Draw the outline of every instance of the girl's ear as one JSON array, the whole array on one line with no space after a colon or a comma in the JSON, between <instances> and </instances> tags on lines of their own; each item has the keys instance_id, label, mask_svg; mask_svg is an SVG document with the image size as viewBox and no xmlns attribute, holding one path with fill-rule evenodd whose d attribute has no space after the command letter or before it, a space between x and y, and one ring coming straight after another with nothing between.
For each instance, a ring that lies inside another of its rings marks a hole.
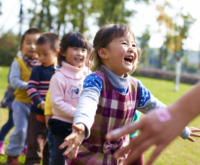
<instances>
[{"instance_id":1,"label":"girl's ear","mask_svg":"<svg viewBox=\"0 0 200 165\"><path fill-rule=\"evenodd\" d=\"M105 59L109 58L108 57L106 51L106 49L104 48L100 48L98 49L98 53L100 57L100 58Z\"/></svg>"},{"instance_id":2,"label":"girl's ear","mask_svg":"<svg viewBox=\"0 0 200 165\"><path fill-rule=\"evenodd\" d=\"M57 58L60 51L58 49L56 52L56 56Z\"/></svg>"},{"instance_id":3,"label":"girl's ear","mask_svg":"<svg viewBox=\"0 0 200 165\"><path fill-rule=\"evenodd\" d=\"M64 48L60 47L60 51L57 53L61 52L59 53L63 56L65 56L64 51L63 53L63 49Z\"/></svg>"}]
</instances>

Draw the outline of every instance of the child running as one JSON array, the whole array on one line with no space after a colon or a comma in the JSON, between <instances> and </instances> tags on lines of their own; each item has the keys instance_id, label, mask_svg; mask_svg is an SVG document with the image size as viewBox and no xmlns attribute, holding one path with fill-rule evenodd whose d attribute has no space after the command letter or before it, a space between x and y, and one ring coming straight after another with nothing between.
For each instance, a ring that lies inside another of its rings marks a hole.
<instances>
[{"instance_id":1,"label":"child running","mask_svg":"<svg viewBox=\"0 0 200 165\"><path fill-rule=\"evenodd\" d=\"M61 48L58 57L58 63L61 68L57 70L57 71L50 81L50 101L52 106L52 110L53 116L48 122L50 129L54 136L54 154L53 165L65 165L65 157L62 155L65 149L59 151L59 147L63 142L65 137L69 135L72 131L72 125L74 114L78 104L78 100L80 96L82 89L84 79L89 73L89 68L85 66L85 62L87 55L88 46L88 42L82 34L74 32L70 32L72 33L65 34L62 39L60 44Z\"/></svg>"},{"instance_id":2,"label":"child running","mask_svg":"<svg viewBox=\"0 0 200 165\"><path fill-rule=\"evenodd\" d=\"M128 26L123 24L111 24L101 28L97 33L94 39L93 45L95 50L94 54L96 57L94 63L94 70L96 72L89 75L85 78L82 94L79 100L78 106L74 116L73 126L73 131L69 136L65 138L65 142L60 146L60 150L67 146L69 146L63 155L67 155L73 149L73 155L69 154L66 158L67 165L77 165L81 164L94 165L117 165L122 164L127 155L122 156L115 160L113 156L114 152L128 144L129 136L126 135L112 142L106 141L105 135L110 131L123 126L132 122L136 108L141 112L146 113L150 110L156 107L165 107L165 105L153 96L148 89L145 88L140 81L128 75L128 73L135 69L137 67L138 59L137 48L134 34ZM190 131L187 127L186 132L185 138L189 138Z\"/></svg>"},{"instance_id":3,"label":"child running","mask_svg":"<svg viewBox=\"0 0 200 165\"><path fill-rule=\"evenodd\" d=\"M31 101L27 93L28 80L29 80L31 73L32 69L36 66L40 64L38 60L38 55L36 51L36 42L40 35L40 31L38 29L34 28L30 28L30 29L26 31L22 37L21 44L21 50L22 48L24 54L22 58L15 58L11 66L10 79L11 86L16 89L14 93L15 97L14 102L13 100L12 105L13 115L12 113L15 128L14 130L10 135L9 139L9 143L6 148L6 154L8 155L7 160L7 164L10 165L14 164L18 165L18 157L24 148L26 138L28 123L28 119L30 112L30 105Z\"/></svg>"},{"instance_id":4,"label":"child running","mask_svg":"<svg viewBox=\"0 0 200 165\"><path fill-rule=\"evenodd\" d=\"M45 119L44 112L44 107L46 94L49 88L49 83L52 76L55 72L57 68L57 56L59 51L59 47L60 41L57 35L51 32L47 32L42 34L37 41L37 49L39 60L41 65L34 68L30 77L28 84L28 88L27 92L31 100L31 112L29 118L27 136L27 152L25 164L26 165L40 164L41 160L43 160L43 164L48 165L49 163L49 153L47 139Z\"/></svg>"}]
</instances>

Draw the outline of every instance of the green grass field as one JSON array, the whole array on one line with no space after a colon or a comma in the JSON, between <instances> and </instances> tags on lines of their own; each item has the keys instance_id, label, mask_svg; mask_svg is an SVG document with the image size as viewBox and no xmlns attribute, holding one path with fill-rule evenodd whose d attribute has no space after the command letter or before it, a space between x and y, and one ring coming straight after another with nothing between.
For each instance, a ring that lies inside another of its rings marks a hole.
<instances>
[{"instance_id":1,"label":"green grass field","mask_svg":"<svg viewBox=\"0 0 200 165\"><path fill-rule=\"evenodd\" d=\"M200 163L200 139L196 138L196 142L192 143L187 140L182 140L179 136L176 140L167 147L158 158L154 164L157 165L199 165ZM135 77L137 78L142 81L142 82L151 92L151 93L161 101L167 105L168 105L174 102L192 87L191 85L184 84L180 84L180 88L178 92L174 92L174 82L154 79L141 77ZM1 100L5 91L7 84L7 78L8 68L6 67L0 67L0 100ZM7 119L8 110L4 109L0 109L0 127L4 124ZM189 126L192 126L200 128L200 117L198 117L190 123ZM0 165L4 165L6 161L6 156L4 156L0 155ZM145 160L146 158L147 160L151 153L153 148L151 148L146 152L145 153ZM24 156L20 156L20 163L23 164L25 159L25 157ZM6 138L6 145L8 141L8 135Z\"/></svg>"}]
</instances>

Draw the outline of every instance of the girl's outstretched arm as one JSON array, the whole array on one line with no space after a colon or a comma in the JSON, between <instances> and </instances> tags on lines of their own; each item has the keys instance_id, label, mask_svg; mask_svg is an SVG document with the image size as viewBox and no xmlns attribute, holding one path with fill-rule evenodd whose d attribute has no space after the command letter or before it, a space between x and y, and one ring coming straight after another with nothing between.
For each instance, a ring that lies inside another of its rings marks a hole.
<instances>
[{"instance_id":1,"label":"girl's outstretched arm","mask_svg":"<svg viewBox=\"0 0 200 165\"><path fill-rule=\"evenodd\" d=\"M59 149L62 149L66 147L67 146L68 146L66 150L63 154L63 156L65 156L69 154L69 152L73 150L74 148L73 154L73 158L76 158L77 156L77 152L78 154L79 147L82 143L83 139L84 141L85 135L85 128L84 124L78 124L76 125L72 125L73 131L70 135L66 137L64 141L59 147Z\"/></svg>"},{"instance_id":2,"label":"girl's outstretched arm","mask_svg":"<svg viewBox=\"0 0 200 165\"><path fill-rule=\"evenodd\" d=\"M168 106L169 114L165 111L168 116L164 122L156 113L156 111L152 111L150 112L136 124L125 126L124 127L110 132L106 137L108 141L117 139L125 134L132 133L139 129L141 130L141 134L133 140L132 140L128 146L122 149L115 153L115 157L118 157L130 149L131 151L128 157L123 164L128 164L133 161L143 152L153 145L156 145L156 148L147 163L149 165L153 163L156 158L167 145L178 136L186 125L193 119L200 114L200 82L197 85L172 105ZM195 128L191 128L192 134L191 132L190 136L199 136L193 132L200 132L200 130Z\"/></svg>"}]
</instances>

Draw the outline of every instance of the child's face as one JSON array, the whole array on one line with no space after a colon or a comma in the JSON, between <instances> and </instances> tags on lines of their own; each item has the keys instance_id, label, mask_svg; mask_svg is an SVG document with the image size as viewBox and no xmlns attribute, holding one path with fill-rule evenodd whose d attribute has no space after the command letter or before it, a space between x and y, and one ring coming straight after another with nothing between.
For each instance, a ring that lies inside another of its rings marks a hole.
<instances>
[{"instance_id":1,"label":"child's face","mask_svg":"<svg viewBox=\"0 0 200 165\"><path fill-rule=\"evenodd\" d=\"M57 63L57 55L58 51L56 51L51 48L51 44L49 42L45 42L47 43L41 45L37 45L37 51L40 63L45 67L48 67L52 65L56 65Z\"/></svg>"},{"instance_id":2,"label":"child's face","mask_svg":"<svg viewBox=\"0 0 200 165\"><path fill-rule=\"evenodd\" d=\"M103 64L114 73L119 76L122 77L127 73L131 71L132 71L133 68L137 66L138 58L137 49L135 41L133 37L130 33L126 33L128 34L122 37L114 38L105 49L105 54L106 52L107 59L103 60Z\"/></svg>"},{"instance_id":3,"label":"child's face","mask_svg":"<svg viewBox=\"0 0 200 165\"><path fill-rule=\"evenodd\" d=\"M64 57L65 55L65 61L71 65L78 68L82 67L86 59L87 53L87 49L80 47L68 47L68 49L63 53L62 54Z\"/></svg>"},{"instance_id":4,"label":"child's face","mask_svg":"<svg viewBox=\"0 0 200 165\"><path fill-rule=\"evenodd\" d=\"M40 36L39 32L38 34L26 34L24 38L24 40L21 46L21 47L23 54L28 56L29 57L37 57L38 53L37 55L36 46L36 44L37 40Z\"/></svg>"}]
</instances>

